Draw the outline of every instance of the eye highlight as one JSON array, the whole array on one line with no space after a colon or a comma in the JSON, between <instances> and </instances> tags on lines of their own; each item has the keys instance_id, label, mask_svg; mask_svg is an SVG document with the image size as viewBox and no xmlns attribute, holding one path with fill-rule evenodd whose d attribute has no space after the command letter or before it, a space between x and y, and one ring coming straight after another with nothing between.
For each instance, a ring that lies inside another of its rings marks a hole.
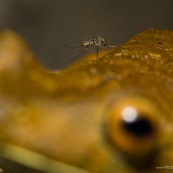
<instances>
[{"instance_id":1,"label":"eye highlight","mask_svg":"<svg viewBox=\"0 0 173 173\"><path fill-rule=\"evenodd\" d=\"M129 122L130 123L134 121L135 121L135 120L137 117L138 113L136 109L130 106L125 107L122 111L122 118L125 122Z\"/></svg>"},{"instance_id":2,"label":"eye highlight","mask_svg":"<svg viewBox=\"0 0 173 173\"><path fill-rule=\"evenodd\" d=\"M132 135L137 138L143 138L148 136L152 134L154 130L152 125L150 121L146 118L143 118L148 116L146 115L139 115L138 111L135 108L127 106L127 107L124 108L122 112L122 127L128 131Z\"/></svg>"},{"instance_id":3,"label":"eye highlight","mask_svg":"<svg viewBox=\"0 0 173 173\"><path fill-rule=\"evenodd\" d=\"M124 98L119 101L114 103L110 105L110 109L108 110L107 125L107 132L109 139L109 140L113 145L113 146L126 154L131 155L144 155L151 151L155 146L157 142L156 137L157 139L158 129L158 114L161 114L160 113L154 104L153 104L145 98L139 97L133 97L131 98Z\"/></svg>"}]
</instances>

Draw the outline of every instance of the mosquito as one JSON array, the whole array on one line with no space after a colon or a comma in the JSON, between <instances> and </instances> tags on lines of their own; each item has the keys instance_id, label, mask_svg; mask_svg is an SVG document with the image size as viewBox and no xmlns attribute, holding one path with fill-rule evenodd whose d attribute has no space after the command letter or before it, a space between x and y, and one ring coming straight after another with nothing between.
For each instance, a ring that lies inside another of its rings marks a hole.
<instances>
[{"instance_id":1,"label":"mosquito","mask_svg":"<svg viewBox=\"0 0 173 173\"><path fill-rule=\"evenodd\" d=\"M103 37L95 37L97 38L92 38L88 40L84 41L83 40L83 44L78 46L69 46L65 44L65 47L73 49L80 48L80 47L84 47L84 50L76 57L72 59L76 59L80 57L84 52L88 50L88 47L92 45L96 46L96 59L98 59L98 51L99 47L110 48L117 47L115 46L109 45L105 40ZM110 41L109 42L110 44Z\"/></svg>"}]
</instances>

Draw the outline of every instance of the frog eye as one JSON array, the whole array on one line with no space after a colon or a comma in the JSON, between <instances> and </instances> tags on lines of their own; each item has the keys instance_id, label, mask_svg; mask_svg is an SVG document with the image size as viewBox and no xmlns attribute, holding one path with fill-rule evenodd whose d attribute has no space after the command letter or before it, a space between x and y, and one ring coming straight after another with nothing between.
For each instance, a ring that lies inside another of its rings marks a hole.
<instances>
[{"instance_id":1,"label":"frog eye","mask_svg":"<svg viewBox=\"0 0 173 173\"><path fill-rule=\"evenodd\" d=\"M159 113L155 106L147 100L142 98L125 98L127 99L122 99L122 100L111 105L109 110L107 122L107 130L109 138L114 147L118 148L118 149L127 154L134 155L140 155L148 152L152 150L155 145L156 141L156 137L158 129L157 127L158 123L158 118L157 118Z\"/></svg>"}]
</instances>

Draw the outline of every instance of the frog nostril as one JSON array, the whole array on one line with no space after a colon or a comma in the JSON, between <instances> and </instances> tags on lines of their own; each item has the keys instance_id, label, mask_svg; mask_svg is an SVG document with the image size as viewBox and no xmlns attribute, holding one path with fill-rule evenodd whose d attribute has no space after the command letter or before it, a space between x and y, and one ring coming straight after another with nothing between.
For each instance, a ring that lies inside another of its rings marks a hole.
<instances>
[{"instance_id":1,"label":"frog nostril","mask_svg":"<svg viewBox=\"0 0 173 173\"><path fill-rule=\"evenodd\" d=\"M122 125L124 128L125 129L134 136L138 138L141 138L149 136L153 134L154 130L152 125L148 120L144 119L137 119L135 120L130 122L124 121L123 120Z\"/></svg>"}]
</instances>

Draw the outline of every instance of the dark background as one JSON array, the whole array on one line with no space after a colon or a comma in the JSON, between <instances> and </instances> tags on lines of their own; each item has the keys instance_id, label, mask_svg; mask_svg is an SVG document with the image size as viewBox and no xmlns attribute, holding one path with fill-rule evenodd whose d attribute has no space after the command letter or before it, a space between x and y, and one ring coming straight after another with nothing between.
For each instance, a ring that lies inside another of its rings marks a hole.
<instances>
[{"instance_id":1,"label":"dark background","mask_svg":"<svg viewBox=\"0 0 173 173\"><path fill-rule=\"evenodd\" d=\"M0 0L0 29L10 28L21 34L29 43L40 61L48 68L56 69L64 67L73 62L71 59L77 56L81 51L81 49L76 49L74 50L65 48L64 43L75 46L75 45L79 45L85 40L92 37L96 37L99 35L103 36L106 40L112 40L111 44L116 45L121 44L135 34L149 28L173 29L173 0L131 0L127 1L123 0Z\"/></svg>"}]
</instances>

